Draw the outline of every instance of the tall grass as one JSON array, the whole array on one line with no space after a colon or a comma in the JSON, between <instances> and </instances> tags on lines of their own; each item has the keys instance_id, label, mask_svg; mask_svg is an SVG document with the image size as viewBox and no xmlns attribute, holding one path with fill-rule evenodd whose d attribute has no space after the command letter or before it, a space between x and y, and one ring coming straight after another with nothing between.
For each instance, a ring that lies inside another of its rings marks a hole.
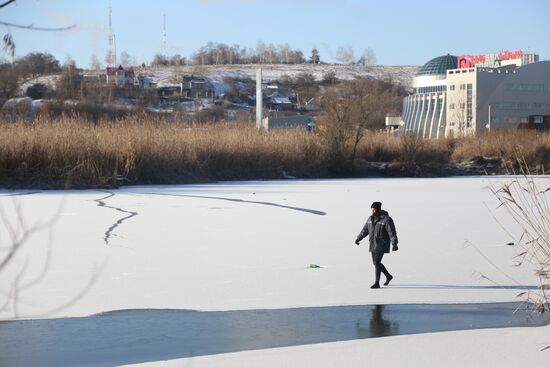
<instances>
[{"instance_id":1,"label":"tall grass","mask_svg":"<svg viewBox=\"0 0 550 367\"><path fill-rule=\"evenodd\" d=\"M516 172L521 170L518 160L526 163L530 169L534 170L539 173L547 171L550 166L550 132L538 132L526 130L498 130L478 138L473 137L457 140L454 147L452 157L452 161L461 161L480 156L492 157L501 159L504 165L508 168Z\"/></svg>"},{"instance_id":2,"label":"tall grass","mask_svg":"<svg viewBox=\"0 0 550 367\"><path fill-rule=\"evenodd\" d=\"M73 186L106 186L115 185L117 176L123 176L133 183L180 183L210 180L231 179L274 178L281 177L282 172L308 177L323 176L319 158L321 148L315 136L301 131L281 131L271 134L260 134L251 126L238 125L234 126L224 125L192 127L186 124L134 117L114 122L85 123L73 118L62 118L55 121L40 118L31 124L23 123L0 123L0 177L4 184L58 187L69 181Z\"/></svg>"},{"instance_id":3,"label":"tall grass","mask_svg":"<svg viewBox=\"0 0 550 367\"><path fill-rule=\"evenodd\" d=\"M514 179L498 188L492 188L493 193L500 203L500 207L504 208L508 214L521 230L521 237L516 241L522 250L517 255L520 265L527 262L532 264L540 281L540 288L536 291L524 292L519 296L524 296L526 300L535 304L538 311L542 313L550 311L550 204L549 200L550 192L550 181L546 181L542 185L528 175ZM524 163L520 161L523 168Z\"/></svg>"},{"instance_id":4,"label":"tall grass","mask_svg":"<svg viewBox=\"0 0 550 367\"><path fill-rule=\"evenodd\" d=\"M267 133L258 131L250 124L191 125L143 115L127 117L116 121L100 121L93 123L77 117L38 117L32 122L0 122L0 186L62 187L68 182L74 187L100 187L117 185L117 177L123 176L131 183L182 183L215 180L250 179L271 179L291 175L306 178L329 176L330 151L321 135L293 129L283 129ZM509 131L476 138L428 141L408 137L402 138L380 133L368 133L358 146L356 164L366 161L388 162L398 175L445 175L453 162L473 159L477 156L492 156L511 162L518 156L522 157L532 169L550 169L550 134L519 131Z\"/></svg>"}]
</instances>

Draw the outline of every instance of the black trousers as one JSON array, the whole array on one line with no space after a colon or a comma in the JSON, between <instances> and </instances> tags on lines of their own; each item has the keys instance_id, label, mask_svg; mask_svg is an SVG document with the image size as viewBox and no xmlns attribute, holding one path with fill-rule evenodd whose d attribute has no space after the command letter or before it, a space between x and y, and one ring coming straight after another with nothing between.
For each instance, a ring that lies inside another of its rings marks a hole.
<instances>
[{"instance_id":1,"label":"black trousers","mask_svg":"<svg viewBox=\"0 0 550 367\"><path fill-rule=\"evenodd\" d=\"M381 252L372 252L372 257L373 263L375 267L375 279L376 283L379 283L381 274L382 273L384 274L387 279L390 275L390 274L382 263L382 259L385 253Z\"/></svg>"}]
</instances>

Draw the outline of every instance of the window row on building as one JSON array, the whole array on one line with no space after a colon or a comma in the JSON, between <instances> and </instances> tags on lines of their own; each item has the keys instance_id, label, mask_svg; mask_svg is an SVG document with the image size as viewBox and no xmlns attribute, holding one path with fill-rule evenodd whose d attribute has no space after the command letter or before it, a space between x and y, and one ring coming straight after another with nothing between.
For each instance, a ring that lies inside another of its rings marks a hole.
<instances>
[{"instance_id":1,"label":"window row on building","mask_svg":"<svg viewBox=\"0 0 550 367\"><path fill-rule=\"evenodd\" d=\"M415 94L418 93L433 93L442 92L446 91L447 87L445 86L430 86L428 87L424 87L414 88L413 91Z\"/></svg>"},{"instance_id":2,"label":"window row on building","mask_svg":"<svg viewBox=\"0 0 550 367\"><path fill-rule=\"evenodd\" d=\"M511 91L532 92L539 92L550 91L550 84L522 84L506 83L503 87L505 91Z\"/></svg>"},{"instance_id":3,"label":"window row on building","mask_svg":"<svg viewBox=\"0 0 550 367\"><path fill-rule=\"evenodd\" d=\"M523 102L497 102L491 104L491 108L495 110L518 110L535 109L539 109L537 110L543 109L550 110L550 103L532 102L533 103Z\"/></svg>"}]
</instances>

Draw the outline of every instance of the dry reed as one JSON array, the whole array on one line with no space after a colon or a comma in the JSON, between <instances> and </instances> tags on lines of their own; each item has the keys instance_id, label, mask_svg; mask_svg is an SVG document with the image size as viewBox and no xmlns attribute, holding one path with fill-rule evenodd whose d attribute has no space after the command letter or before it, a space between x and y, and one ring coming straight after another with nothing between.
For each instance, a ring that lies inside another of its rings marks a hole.
<instances>
[{"instance_id":1,"label":"dry reed","mask_svg":"<svg viewBox=\"0 0 550 367\"><path fill-rule=\"evenodd\" d=\"M531 177L526 175L514 179L498 188L492 188L493 193L500 203L500 207L504 208L508 214L521 229L521 237L516 241L522 250L516 255L519 259L518 266L526 262L533 264L540 281L539 291L527 291L518 295L525 297L527 301L535 304L538 311L542 313L550 311L550 295L547 291L550 287L550 206L548 198L550 194L550 181L545 181L543 187ZM520 162L523 167L525 164Z\"/></svg>"},{"instance_id":2,"label":"dry reed","mask_svg":"<svg viewBox=\"0 0 550 367\"><path fill-rule=\"evenodd\" d=\"M217 180L282 178L288 175L306 178L328 177L329 151L320 135L297 129L283 129L260 134L250 123L199 125L192 125L143 115L127 117L116 121L100 121L92 123L77 117L38 117L32 122L0 122L0 185L24 187L63 187L67 181L74 187L100 187L115 186L119 177L124 176L130 183L182 183ZM390 162L398 175L447 175L452 163L473 159L477 156L499 157L505 162L512 162L519 155L534 169L550 169L550 134L527 131L510 131L488 135L480 138L426 140L398 137L382 133L368 133L358 146L356 164L365 161Z\"/></svg>"}]
</instances>

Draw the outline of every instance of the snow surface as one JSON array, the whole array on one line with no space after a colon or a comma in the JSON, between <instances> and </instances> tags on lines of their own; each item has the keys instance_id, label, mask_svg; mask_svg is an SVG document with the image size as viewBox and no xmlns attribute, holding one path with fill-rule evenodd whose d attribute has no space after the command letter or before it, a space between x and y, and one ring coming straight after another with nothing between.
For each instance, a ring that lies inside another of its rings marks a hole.
<instances>
[{"instance_id":1,"label":"snow surface","mask_svg":"<svg viewBox=\"0 0 550 367\"><path fill-rule=\"evenodd\" d=\"M40 224L44 226L31 233L0 278L0 305L9 302L0 313L0 319L46 317L81 316L114 310L152 308L220 310L368 304L501 302L514 301L521 285L537 286L537 278L530 267L514 267L517 247L505 245L511 241L492 216L497 216L513 234L520 235L501 211L493 210L498 205L487 188L511 178L462 177L430 179L380 179L244 182L203 185L127 187L109 192L100 190L19 192L0 192L0 205L4 217L0 229L0 248L5 249L11 242L5 225L16 227L15 207L20 206L27 228ZM369 214L371 201L381 201L395 221L400 241L400 251L385 256L384 262L395 278L388 289L370 290L374 275L366 238L358 248L353 242ZM310 264L321 265L318 269L310 268Z\"/></svg>"},{"instance_id":2,"label":"snow surface","mask_svg":"<svg viewBox=\"0 0 550 367\"><path fill-rule=\"evenodd\" d=\"M436 366L455 367L476 366L493 367L491 366L508 367L526 366L535 367L547 367L550 363L550 349L541 350L550 345L550 325L545 327L529 328L512 328L460 331L398 336L330 343L223 354L132 365L135 366L192 366L196 367L205 366L211 367L274 366L296 367L311 366L319 367L400 366L417 367Z\"/></svg>"},{"instance_id":3,"label":"snow surface","mask_svg":"<svg viewBox=\"0 0 550 367\"><path fill-rule=\"evenodd\" d=\"M23 214L26 229L34 228L10 264L1 270L0 291L1 319L80 316L115 310L148 308L218 310L366 304L413 303L455 303L515 301L521 285L536 286L537 279L530 267L513 267L517 247L505 245L511 240L499 226L493 216L515 235L520 234L502 212L494 209L498 205L487 187L510 181L510 177L462 177L431 179L379 179L248 182L223 183L206 185L125 187L119 190L43 191L0 191L0 255L11 243L8 227L19 240L23 232L17 225L16 208ZM394 366L549 366L550 350L540 351L550 344L550 326L542 327L475 330L399 336L224 354L142 364L174 366L363 366L368 364ZM400 251L385 256L384 261L395 277L389 288L371 291L373 269L365 240L358 248L353 242L369 213L371 201L380 201L395 220L400 241ZM309 268L315 263L322 268Z\"/></svg>"},{"instance_id":4,"label":"snow surface","mask_svg":"<svg viewBox=\"0 0 550 367\"><path fill-rule=\"evenodd\" d=\"M46 85L49 89L54 89L57 83L61 79L62 73L52 74L39 76L28 80L22 83L19 87L19 93L26 93L27 88L37 83Z\"/></svg>"}]
</instances>

